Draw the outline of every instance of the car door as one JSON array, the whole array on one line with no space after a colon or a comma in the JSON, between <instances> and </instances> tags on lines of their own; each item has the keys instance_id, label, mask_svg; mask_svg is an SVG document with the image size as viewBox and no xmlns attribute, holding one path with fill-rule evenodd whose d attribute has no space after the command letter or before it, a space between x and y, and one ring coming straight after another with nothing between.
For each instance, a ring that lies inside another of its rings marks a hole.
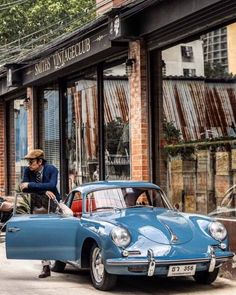
<instances>
[{"instance_id":1,"label":"car door","mask_svg":"<svg viewBox=\"0 0 236 295\"><path fill-rule=\"evenodd\" d=\"M33 259L64 260L62 261L71 260L75 261L77 259L76 254L76 238L81 226L80 219L73 217L66 217L56 214L41 214L39 215L24 215L12 217L7 225L6 234L6 250L7 258L14 259Z\"/></svg>"}]
</instances>

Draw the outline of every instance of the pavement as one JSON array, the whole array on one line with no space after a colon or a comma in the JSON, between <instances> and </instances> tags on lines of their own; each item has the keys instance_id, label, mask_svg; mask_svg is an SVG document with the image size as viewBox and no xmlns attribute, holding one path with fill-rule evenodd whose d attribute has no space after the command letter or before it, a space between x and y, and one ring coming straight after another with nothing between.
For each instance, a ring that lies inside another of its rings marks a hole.
<instances>
[{"instance_id":1,"label":"pavement","mask_svg":"<svg viewBox=\"0 0 236 295\"><path fill-rule=\"evenodd\" d=\"M141 295L145 294L162 295L166 294L171 295L177 294L212 295L236 295L236 281L220 278L218 278L214 284L207 286L196 284L194 280L190 278L162 279L144 277L121 277L118 281L117 286L111 291L104 292L96 290L92 285L90 280L89 273L85 271L77 271L71 268L66 269L66 272L61 274L52 272L52 276L45 279L39 279L38 276L41 270L41 262L33 260L7 260L5 252L5 235L1 232L0 239L0 295L74 295L121 294L133 295L134 294Z\"/></svg>"}]
</instances>

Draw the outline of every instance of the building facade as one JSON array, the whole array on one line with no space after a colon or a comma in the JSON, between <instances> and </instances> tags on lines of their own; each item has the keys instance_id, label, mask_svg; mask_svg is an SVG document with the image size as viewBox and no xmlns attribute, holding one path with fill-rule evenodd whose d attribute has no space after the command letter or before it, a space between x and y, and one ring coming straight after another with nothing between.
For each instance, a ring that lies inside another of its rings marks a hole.
<instances>
[{"instance_id":1,"label":"building facade","mask_svg":"<svg viewBox=\"0 0 236 295\"><path fill-rule=\"evenodd\" d=\"M0 186L2 194L13 194L21 178L25 164L23 157L30 148L41 148L45 150L46 158L60 170L59 188L63 196L75 186L84 182L102 179L120 179L151 180L167 189L168 185L167 167L164 150L163 120L167 118L174 127L182 126L186 133L186 139L195 122L191 116L194 112L185 112L190 121L184 120L184 116L174 116L179 110L183 110L181 96L177 96L177 85L171 89L166 85L163 89L163 58L166 64L171 65L171 48L178 45L180 57L185 59L182 69L179 73L170 68L172 76L179 76L181 71L186 77L203 74L203 60L200 37L206 32L206 24L209 31L221 26L234 22L236 7L235 0L207 0L201 1L191 0L171 1L137 0L135 1L107 1L103 11L98 11L99 17L94 21L70 34L39 52L33 52L23 60L6 66L1 70L0 83ZM197 133L203 133L218 124L216 119L209 128L207 116L202 117L203 123ZM165 99L166 89L171 90L167 96L175 99L173 104L168 105ZM232 123L219 121L226 127ZM193 50L192 44L196 44L197 51ZM205 109L198 114L206 114ZM196 67L189 66L193 61ZM204 101L199 107L205 107ZM197 69L195 74L190 70ZM170 53L168 58L167 49Z\"/></svg>"}]
</instances>

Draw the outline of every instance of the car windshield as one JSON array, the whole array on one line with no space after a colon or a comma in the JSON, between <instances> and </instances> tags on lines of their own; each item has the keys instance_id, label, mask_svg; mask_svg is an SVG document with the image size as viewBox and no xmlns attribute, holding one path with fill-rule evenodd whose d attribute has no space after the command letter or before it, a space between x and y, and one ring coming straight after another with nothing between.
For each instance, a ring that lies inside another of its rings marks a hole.
<instances>
[{"instance_id":1,"label":"car windshield","mask_svg":"<svg viewBox=\"0 0 236 295\"><path fill-rule=\"evenodd\" d=\"M117 188L102 190L95 191L88 194L86 204L86 211L88 212L100 210L121 209L133 207L149 206L153 207L164 208L169 208L172 206L168 202L164 196L163 191L159 190L147 188L134 188L128 187L130 188Z\"/></svg>"}]
</instances>

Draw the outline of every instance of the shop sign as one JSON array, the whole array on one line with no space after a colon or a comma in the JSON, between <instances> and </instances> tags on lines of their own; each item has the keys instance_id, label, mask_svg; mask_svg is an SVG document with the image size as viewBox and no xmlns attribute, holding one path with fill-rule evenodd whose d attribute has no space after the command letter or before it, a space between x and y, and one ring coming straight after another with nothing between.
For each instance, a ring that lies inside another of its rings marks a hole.
<instances>
[{"instance_id":1,"label":"shop sign","mask_svg":"<svg viewBox=\"0 0 236 295\"><path fill-rule=\"evenodd\" d=\"M87 38L69 47L56 52L48 57L45 58L36 63L34 69L34 75L37 76L52 70L56 70L61 68L71 61L87 53L91 50L91 42L90 38Z\"/></svg>"},{"instance_id":2,"label":"shop sign","mask_svg":"<svg viewBox=\"0 0 236 295\"><path fill-rule=\"evenodd\" d=\"M105 50L111 50L112 46L107 28L98 32L91 36L84 37L84 39L77 40L72 43L53 52L49 55L42 58L32 65L31 65L23 70L23 80L22 84L25 85L31 83L36 80L47 76L69 67L79 62L84 61L90 57L94 57L102 52L105 52Z\"/></svg>"}]
</instances>

